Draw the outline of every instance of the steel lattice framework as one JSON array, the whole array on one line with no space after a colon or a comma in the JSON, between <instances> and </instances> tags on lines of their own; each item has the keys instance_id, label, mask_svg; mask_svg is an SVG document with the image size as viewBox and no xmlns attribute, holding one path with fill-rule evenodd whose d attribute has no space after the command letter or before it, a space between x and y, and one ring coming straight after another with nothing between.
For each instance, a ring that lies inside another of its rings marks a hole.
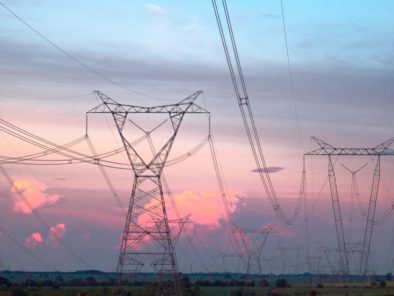
<instances>
[{"instance_id":1,"label":"steel lattice framework","mask_svg":"<svg viewBox=\"0 0 394 296\"><path fill-rule=\"evenodd\" d=\"M264 229L255 230L239 228L234 231L240 236L243 246L243 255L246 255L246 272L247 276L254 275L252 274L262 276L262 267L261 263L262 257L262 252L269 235L272 232L274 224Z\"/></svg>"},{"instance_id":2,"label":"steel lattice framework","mask_svg":"<svg viewBox=\"0 0 394 296\"><path fill-rule=\"evenodd\" d=\"M345 275L349 274L349 265L343 228L341 212L334 167L332 160L332 156L373 156L377 157L372 183L367 217L362 248L360 268L360 275L364 276L367 274L373 228L375 221L375 215L379 188L381 165L381 156L394 156L394 150L389 147L394 141L394 137L372 148L337 148L315 137L311 138L318 144L319 148L305 154L305 156L328 156L328 175L334 215L340 259L340 265L341 273Z\"/></svg>"},{"instance_id":3,"label":"steel lattice framework","mask_svg":"<svg viewBox=\"0 0 394 296\"><path fill-rule=\"evenodd\" d=\"M127 278L134 276L141 271L146 263L150 263L151 267L159 275L158 286L158 294L163 295L181 295L176 257L174 247L174 240L171 234L163 193L162 178L162 173L168 157L185 114L210 114L208 112L194 103L197 98L202 92L197 92L176 104L148 107L120 104L98 91L94 91L102 103L87 113L108 113L112 115L134 174L134 180L120 251L117 268L118 277L117 283L120 287ZM170 137L152 158L148 160L144 159L130 140L125 135L124 130L126 122L132 114L163 114L168 115L172 129ZM173 286L167 283L172 280Z\"/></svg>"}]
</instances>

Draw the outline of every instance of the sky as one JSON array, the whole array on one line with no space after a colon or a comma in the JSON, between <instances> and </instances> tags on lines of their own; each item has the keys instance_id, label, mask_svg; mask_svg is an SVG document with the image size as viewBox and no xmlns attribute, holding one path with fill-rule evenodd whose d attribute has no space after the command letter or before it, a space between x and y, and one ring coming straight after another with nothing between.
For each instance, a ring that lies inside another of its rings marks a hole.
<instances>
[{"instance_id":1,"label":"sky","mask_svg":"<svg viewBox=\"0 0 394 296\"><path fill-rule=\"evenodd\" d=\"M175 103L199 90L205 91L195 103L211 112L211 127L219 156L234 221L241 227L258 229L275 223L275 231L269 236L263 254L265 272L295 272L280 261L297 247L304 257L317 258L323 248L337 248L329 189L326 182L327 158L306 158L307 189L305 207L293 226L281 225L271 208L257 174L232 86L212 7L211 1L98 1L0 0L0 118L58 144L65 144L85 135L85 113L100 103L92 91L98 90L121 103L145 106ZM290 64L293 77L295 98L292 97L280 1L229 1L228 5L251 104L272 180L283 210L290 215L295 209L301 180L303 154L317 147L310 137L315 136L337 147L372 147L392 137L394 78L393 60L394 8L392 1L283 1ZM4 178L0 181L1 227L18 242L19 246L3 232L0 238L0 269L65 270L91 269L115 270L118 251L133 179L132 171L105 169L111 183L106 182L98 166L86 164L43 166L8 164L5 168L31 206L27 205ZM170 218L190 215L195 225L186 227L175 247L181 271L240 271L235 262L224 264L219 255L229 252L228 227L209 149L206 145L201 151L177 165L166 167L165 173L177 210L166 196ZM361 242L364 225L361 207L367 208L375 159L343 158L336 160L336 171L347 240L354 244ZM208 132L208 117L203 115L189 115L183 122L169 159L182 155L203 141ZM98 154L121 147L115 124L110 116L90 114L88 134ZM391 221L375 226L371 270L384 273L392 270L390 247L392 240ZM382 175L377 214L380 218L392 202L393 161L388 156L382 160ZM18 157L42 150L2 132L2 156ZM350 197L351 176L340 163L354 170L369 163L357 176L361 203ZM162 120L145 116L133 117L149 131ZM300 259L301 272L327 268L327 262L311 263L309 267ZM158 148L167 136L164 126L152 135ZM86 140L72 147L77 151L94 155ZM127 162L125 154L114 156L114 161ZM136 138L143 134L134 129L128 136ZM287 254L279 252L280 246L289 247ZM351 267L356 270L357 254L354 259ZM31 253L49 263L39 262ZM142 151L147 151L146 143L141 145ZM55 238L60 237L69 249ZM9 12L4 5L20 18Z\"/></svg>"}]
</instances>

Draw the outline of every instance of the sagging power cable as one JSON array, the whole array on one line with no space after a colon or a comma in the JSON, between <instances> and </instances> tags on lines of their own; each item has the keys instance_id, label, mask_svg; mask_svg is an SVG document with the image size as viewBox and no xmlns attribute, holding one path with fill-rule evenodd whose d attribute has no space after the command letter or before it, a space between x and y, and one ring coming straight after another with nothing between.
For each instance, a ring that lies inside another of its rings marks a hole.
<instances>
[{"instance_id":1,"label":"sagging power cable","mask_svg":"<svg viewBox=\"0 0 394 296\"><path fill-rule=\"evenodd\" d=\"M224 31L219 11L215 0L212 0L213 7L222 43L234 90L236 95L242 118L257 169L260 178L270 203L277 217L283 224L290 225L295 218L299 215L299 210L301 203L300 201L303 196L302 190L298 199L296 209L290 218L284 212L281 207L271 180L268 167L266 163L262 149L249 98L237 48L227 5L226 0L222 0L223 8L228 32L230 40L233 58L231 57L229 48ZM304 184L304 178L305 174L303 172L303 177L302 184ZM233 66L233 59L235 62L235 66ZM305 186L301 185L301 189Z\"/></svg>"},{"instance_id":2,"label":"sagging power cable","mask_svg":"<svg viewBox=\"0 0 394 296\"><path fill-rule=\"evenodd\" d=\"M77 64L81 66L81 67L97 76L110 83L137 95L159 100L167 100L167 98L163 98L146 94L142 92L134 90L125 85L118 82L98 71L91 67L80 59L70 53L51 40L46 36L31 25L2 2L0 0L0 5L29 29L47 43Z\"/></svg>"},{"instance_id":3,"label":"sagging power cable","mask_svg":"<svg viewBox=\"0 0 394 296\"><path fill-rule=\"evenodd\" d=\"M17 185L13 179L4 168L5 167L0 166L0 173L4 176L6 180L14 191L21 199L35 217L43 227L50 231L50 225L46 221L37 211L32 205L26 198L23 193ZM79 255L63 240L54 232L54 237L57 242L71 255L86 267L90 269L95 269L86 260Z\"/></svg>"},{"instance_id":4,"label":"sagging power cable","mask_svg":"<svg viewBox=\"0 0 394 296\"><path fill-rule=\"evenodd\" d=\"M50 270L54 272L57 272L58 270L56 268L49 264L44 260L40 257L35 254L28 249L22 244L15 239L9 232L4 229L4 227L0 226L0 233L9 239L13 244L19 248L28 255L44 266Z\"/></svg>"}]
</instances>

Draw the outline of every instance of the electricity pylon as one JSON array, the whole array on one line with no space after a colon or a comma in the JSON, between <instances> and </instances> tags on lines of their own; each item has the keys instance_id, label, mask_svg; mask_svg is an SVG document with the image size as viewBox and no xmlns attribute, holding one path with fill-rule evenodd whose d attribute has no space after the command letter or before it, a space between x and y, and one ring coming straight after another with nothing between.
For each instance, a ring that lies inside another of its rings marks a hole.
<instances>
[{"instance_id":1,"label":"electricity pylon","mask_svg":"<svg viewBox=\"0 0 394 296\"><path fill-rule=\"evenodd\" d=\"M302 248L300 247L290 247L284 246L280 240L279 240L277 245L275 249L274 250L278 251L280 259L283 274L290 273L300 273L302 267L299 261ZM293 255L287 255L286 257L286 253L290 253Z\"/></svg>"},{"instance_id":2,"label":"electricity pylon","mask_svg":"<svg viewBox=\"0 0 394 296\"><path fill-rule=\"evenodd\" d=\"M98 91L94 91L102 103L91 110L87 113L106 113L112 115L134 174L134 179L128 211L125 224L117 267L117 285L120 289L124 285L131 284L126 280L135 278L138 273L142 271L144 267L150 271L156 272L158 276L157 291L158 295L181 296L179 275L174 246L174 238L172 237L163 193L162 178L163 170L185 114L210 114L208 112L194 103L197 98L202 92L197 92L176 104L148 107L120 104ZM137 114L164 114L171 123L171 135L154 156L143 157L141 152L126 135L125 131L126 123L129 124L131 115Z\"/></svg>"},{"instance_id":3,"label":"electricity pylon","mask_svg":"<svg viewBox=\"0 0 394 296\"><path fill-rule=\"evenodd\" d=\"M349 274L349 265L343 228L341 212L338 193L334 167L332 160L332 156L360 156L377 157L372 183L368 210L363 242L361 260L359 274L366 277L368 266L373 229L375 222L375 214L377 202L380 177L381 164L381 156L394 156L394 150L390 148L390 145L394 143L394 137L372 148L337 148L315 137L311 138L318 144L319 148L305 154L305 156L328 156L328 174L333 208L335 224L337 235L337 241L339 249L340 261L340 270L343 275Z\"/></svg>"},{"instance_id":4,"label":"electricity pylon","mask_svg":"<svg viewBox=\"0 0 394 296\"><path fill-rule=\"evenodd\" d=\"M270 226L264 229L253 230L249 229L239 228L235 230L239 235L241 239L244 248L243 252L246 256L247 259L246 264L246 274L249 276L255 274L262 276L262 267L261 265L263 248L267 240L270 233L272 232L274 225L270 225Z\"/></svg>"}]
</instances>

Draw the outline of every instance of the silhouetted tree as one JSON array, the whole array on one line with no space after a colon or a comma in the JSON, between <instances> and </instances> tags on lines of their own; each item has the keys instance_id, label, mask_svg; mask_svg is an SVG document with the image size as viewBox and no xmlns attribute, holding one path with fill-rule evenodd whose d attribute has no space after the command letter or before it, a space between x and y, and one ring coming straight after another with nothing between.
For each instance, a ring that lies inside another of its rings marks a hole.
<instances>
[{"instance_id":1,"label":"silhouetted tree","mask_svg":"<svg viewBox=\"0 0 394 296\"><path fill-rule=\"evenodd\" d=\"M270 285L270 284L266 279L262 279L264 280L260 281L260 286L265 287L269 287Z\"/></svg>"},{"instance_id":2,"label":"silhouetted tree","mask_svg":"<svg viewBox=\"0 0 394 296\"><path fill-rule=\"evenodd\" d=\"M4 286L8 288L10 287L12 283L11 282L11 281L6 278L0 276L0 286Z\"/></svg>"},{"instance_id":3,"label":"silhouetted tree","mask_svg":"<svg viewBox=\"0 0 394 296\"><path fill-rule=\"evenodd\" d=\"M181 284L182 288L190 288L192 285L190 281L190 278L187 276L183 276L181 279Z\"/></svg>"},{"instance_id":4,"label":"silhouetted tree","mask_svg":"<svg viewBox=\"0 0 394 296\"><path fill-rule=\"evenodd\" d=\"M27 293L20 287L13 287L11 292L11 296L27 296Z\"/></svg>"},{"instance_id":5,"label":"silhouetted tree","mask_svg":"<svg viewBox=\"0 0 394 296\"><path fill-rule=\"evenodd\" d=\"M86 285L89 286L96 286L97 284L97 283L94 277L90 276L86 278Z\"/></svg>"},{"instance_id":6,"label":"silhouetted tree","mask_svg":"<svg viewBox=\"0 0 394 296\"><path fill-rule=\"evenodd\" d=\"M287 280L282 278L283 279L280 279L276 280L276 286L279 287L290 287L290 286Z\"/></svg>"}]
</instances>

